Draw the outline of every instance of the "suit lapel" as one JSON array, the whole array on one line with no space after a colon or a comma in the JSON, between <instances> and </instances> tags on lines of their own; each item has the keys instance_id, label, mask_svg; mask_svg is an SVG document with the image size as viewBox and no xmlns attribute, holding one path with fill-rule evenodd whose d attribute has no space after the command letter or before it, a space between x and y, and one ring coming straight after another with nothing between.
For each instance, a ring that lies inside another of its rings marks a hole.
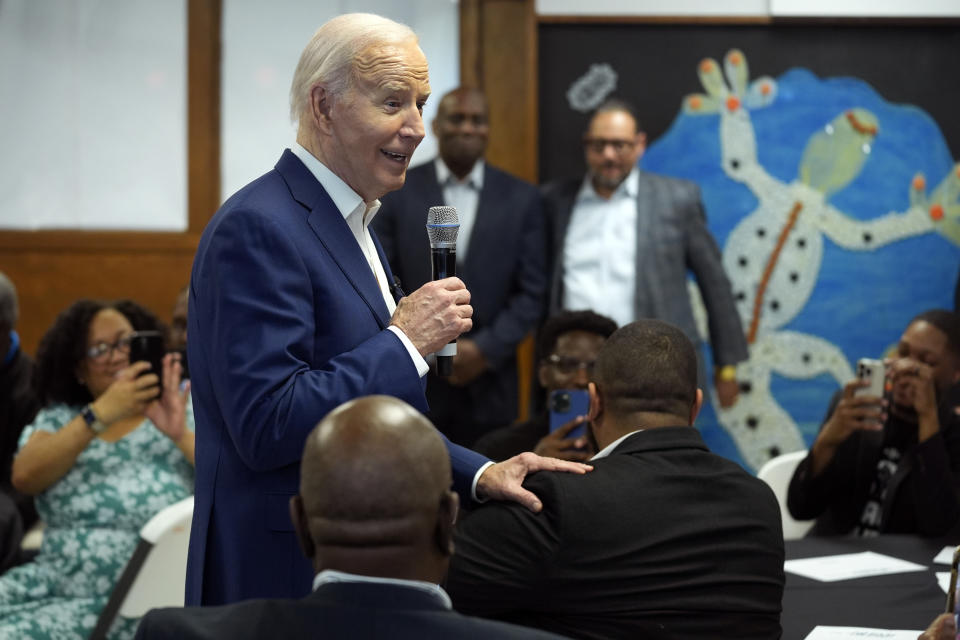
<instances>
[{"instance_id":1,"label":"suit lapel","mask_svg":"<svg viewBox=\"0 0 960 640\"><path fill-rule=\"evenodd\" d=\"M488 164L484 168L484 175L483 186L479 194L475 218L469 242L469 246L477 248L498 246L496 234L498 230L503 228L501 221L501 216L511 214L502 206L501 197L503 190L499 188L497 177L491 170ZM474 273L483 273L483 261L490 258L477 249L467 254L463 267L464 276L470 277L471 281L483 279L473 277Z\"/></svg>"},{"instance_id":2,"label":"suit lapel","mask_svg":"<svg viewBox=\"0 0 960 640\"><path fill-rule=\"evenodd\" d=\"M550 266L553 272L551 285L550 306L551 314L563 308L563 293L564 251L566 236L577 194L583 181L569 180L560 185L557 197L557 207L552 245L553 245L551 258L554 264Z\"/></svg>"},{"instance_id":3,"label":"suit lapel","mask_svg":"<svg viewBox=\"0 0 960 640\"><path fill-rule=\"evenodd\" d=\"M346 279L370 308L382 329L389 325L390 316L375 277L348 225L322 186L303 164L292 152L286 149L276 168L286 181L294 198L309 210L307 222L327 252L337 264ZM390 273L379 244L375 242L377 252L386 273Z\"/></svg>"},{"instance_id":4,"label":"suit lapel","mask_svg":"<svg viewBox=\"0 0 960 640\"><path fill-rule=\"evenodd\" d=\"M660 203L655 202L656 193L651 180L645 172L639 171L636 212L636 235L634 317L657 317L656 309L650 307L653 301L660 299L660 281L656 274L662 273L656 264L656 252L658 244L659 225L657 218Z\"/></svg>"}]
</instances>

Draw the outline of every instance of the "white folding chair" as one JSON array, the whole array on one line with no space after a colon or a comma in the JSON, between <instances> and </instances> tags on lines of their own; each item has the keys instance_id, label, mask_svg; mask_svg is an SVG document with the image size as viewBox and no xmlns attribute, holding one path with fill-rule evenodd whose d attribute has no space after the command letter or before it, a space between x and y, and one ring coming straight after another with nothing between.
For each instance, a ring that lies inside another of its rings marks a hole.
<instances>
[{"instance_id":1,"label":"white folding chair","mask_svg":"<svg viewBox=\"0 0 960 640\"><path fill-rule=\"evenodd\" d=\"M781 455L769 460L758 472L757 477L767 483L773 491L779 504L782 520L784 540L792 540L802 538L814 524L813 520L802 521L794 519L790 514L787 507L787 497L789 484L796 467L807 456L807 450L802 450Z\"/></svg>"},{"instance_id":2,"label":"white folding chair","mask_svg":"<svg viewBox=\"0 0 960 640\"><path fill-rule=\"evenodd\" d=\"M180 607L184 604L187 552L191 527L194 499L193 495L165 508L150 519L141 529L139 543L120 578L91 635L89 640L102 640L117 615L127 618L139 618L152 608L173 606Z\"/></svg>"}]
</instances>

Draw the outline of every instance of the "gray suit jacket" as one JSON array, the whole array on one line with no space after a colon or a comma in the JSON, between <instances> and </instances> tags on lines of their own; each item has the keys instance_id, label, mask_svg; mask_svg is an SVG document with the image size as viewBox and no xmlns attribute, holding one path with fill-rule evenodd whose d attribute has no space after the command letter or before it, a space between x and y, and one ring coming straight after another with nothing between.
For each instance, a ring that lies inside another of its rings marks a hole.
<instances>
[{"instance_id":1,"label":"gray suit jacket","mask_svg":"<svg viewBox=\"0 0 960 640\"><path fill-rule=\"evenodd\" d=\"M655 318L674 324L696 343L700 341L686 287L687 271L693 271L708 313L710 340L715 364L719 366L737 363L747 358L747 344L728 279L723 268L719 249L708 229L698 187L690 181L641 172L639 176L637 228L635 318ZM549 227L549 257L552 267L549 311L553 313L561 308L563 297L563 245L576 197L583 180L564 180L546 184L543 190L544 205Z\"/></svg>"}]
</instances>

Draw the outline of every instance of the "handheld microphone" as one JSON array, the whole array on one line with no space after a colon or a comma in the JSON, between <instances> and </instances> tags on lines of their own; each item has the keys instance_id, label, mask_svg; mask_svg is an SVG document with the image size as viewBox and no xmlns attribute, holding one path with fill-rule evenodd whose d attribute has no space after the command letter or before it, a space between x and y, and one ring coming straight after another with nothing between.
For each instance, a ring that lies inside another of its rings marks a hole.
<instances>
[{"instance_id":1,"label":"handheld microphone","mask_svg":"<svg viewBox=\"0 0 960 640\"><path fill-rule=\"evenodd\" d=\"M431 249L432 275L432 280L438 280L456 275L456 241L460 225L456 208L451 206L434 206L429 208L428 213L426 227ZM438 376L447 377L452 374L453 356L457 353L456 340L449 343L436 353L437 371Z\"/></svg>"}]
</instances>

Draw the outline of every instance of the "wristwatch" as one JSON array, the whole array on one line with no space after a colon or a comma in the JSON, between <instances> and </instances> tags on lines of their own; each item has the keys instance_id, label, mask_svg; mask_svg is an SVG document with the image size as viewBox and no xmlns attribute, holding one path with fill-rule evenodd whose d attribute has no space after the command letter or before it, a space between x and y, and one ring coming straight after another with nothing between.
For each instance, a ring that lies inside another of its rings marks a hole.
<instances>
[{"instance_id":1,"label":"wristwatch","mask_svg":"<svg viewBox=\"0 0 960 640\"><path fill-rule=\"evenodd\" d=\"M108 426L101 422L94 412L90 404L88 404L82 408L80 412L88 428L92 430L94 434L98 435L104 431Z\"/></svg>"},{"instance_id":2,"label":"wristwatch","mask_svg":"<svg viewBox=\"0 0 960 640\"><path fill-rule=\"evenodd\" d=\"M716 373L719 380L727 382L736 380L736 367L732 365L725 365L725 366L718 368Z\"/></svg>"}]
</instances>

